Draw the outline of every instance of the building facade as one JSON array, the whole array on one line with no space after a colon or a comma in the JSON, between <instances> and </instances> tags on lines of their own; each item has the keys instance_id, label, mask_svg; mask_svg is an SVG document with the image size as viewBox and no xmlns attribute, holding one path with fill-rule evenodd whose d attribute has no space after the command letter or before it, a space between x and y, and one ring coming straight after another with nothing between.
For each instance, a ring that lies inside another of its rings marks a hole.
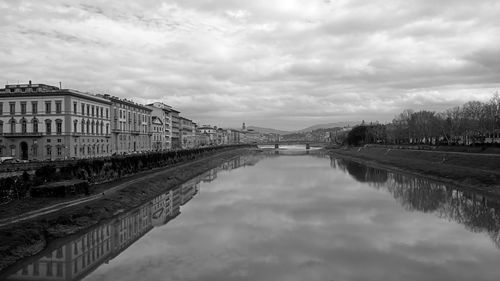
<instances>
[{"instance_id":1,"label":"building facade","mask_svg":"<svg viewBox=\"0 0 500 281\"><path fill-rule=\"evenodd\" d=\"M152 117L156 117L162 122L163 126L161 133L157 133L161 139L161 150L168 150L172 148L172 142L171 144L172 136L172 122L171 113L172 107L160 102L156 102L145 106L152 110Z\"/></svg>"},{"instance_id":2,"label":"building facade","mask_svg":"<svg viewBox=\"0 0 500 281\"><path fill-rule=\"evenodd\" d=\"M152 116L152 123L151 127L152 131L152 135L151 137L152 143L151 147L153 151L159 151L163 150L163 141L165 132L164 129L164 125L160 118L156 116Z\"/></svg>"},{"instance_id":3,"label":"building facade","mask_svg":"<svg viewBox=\"0 0 500 281\"><path fill-rule=\"evenodd\" d=\"M171 129L172 136L171 141L172 145L172 149L179 149L182 147L181 144L181 133L180 118L179 111L173 109L171 110L172 130Z\"/></svg>"},{"instance_id":4,"label":"building facade","mask_svg":"<svg viewBox=\"0 0 500 281\"><path fill-rule=\"evenodd\" d=\"M60 88L43 84L34 84L6 85L4 89L0 89L0 156L10 156L24 160L60 160L74 158L84 158L110 156L113 152L110 140L110 102L101 97L73 90Z\"/></svg>"},{"instance_id":5,"label":"building facade","mask_svg":"<svg viewBox=\"0 0 500 281\"><path fill-rule=\"evenodd\" d=\"M181 147L184 149L197 147L196 138L196 124L191 120L184 117L180 117L179 119L180 123L180 129Z\"/></svg>"},{"instance_id":6,"label":"building facade","mask_svg":"<svg viewBox=\"0 0 500 281\"><path fill-rule=\"evenodd\" d=\"M108 95L104 95L103 97L111 102L111 127L113 151L117 154L126 154L151 151L152 150L151 131L151 110L145 106L141 105L125 99L120 99L116 97Z\"/></svg>"}]
</instances>

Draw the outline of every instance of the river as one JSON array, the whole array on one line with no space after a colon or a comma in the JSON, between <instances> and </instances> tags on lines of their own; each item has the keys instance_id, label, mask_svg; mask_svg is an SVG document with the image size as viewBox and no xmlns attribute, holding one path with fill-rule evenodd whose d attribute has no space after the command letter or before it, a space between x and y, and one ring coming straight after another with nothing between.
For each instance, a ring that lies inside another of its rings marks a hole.
<instances>
[{"instance_id":1,"label":"river","mask_svg":"<svg viewBox=\"0 0 500 281\"><path fill-rule=\"evenodd\" d=\"M157 197L139 208L121 215L84 233L56 241L45 251L10 268L3 276L11 280L236 280L498 280L500 273L500 233L500 199L486 196L422 178L394 173L298 148L289 150L283 148L278 151L271 150L262 154L239 157Z\"/></svg>"}]
</instances>

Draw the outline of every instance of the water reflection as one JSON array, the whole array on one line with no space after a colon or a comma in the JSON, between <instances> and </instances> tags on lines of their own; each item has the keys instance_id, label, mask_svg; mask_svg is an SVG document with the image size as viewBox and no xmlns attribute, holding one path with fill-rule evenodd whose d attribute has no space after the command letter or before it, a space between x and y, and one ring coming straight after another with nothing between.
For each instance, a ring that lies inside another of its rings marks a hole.
<instances>
[{"instance_id":1,"label":"water reflection","mask_svg":"<svg viewBox=\"0 0 500 281\"><path fill-rule=\"evenodd\" d=\"M35 258L17 266L10 280L79 280L88 275L85 280L364 280L496 280L500 269L496 268L500 252L490 244L490 238L499 246L498 199L420 178L397 174L321 154L276 154L272 151L235 159L155 198L151 202L77 237L67 238ZM474 234L470 231L489 234L489 238ZM219 173L223 170L230 171L240 167L248 167L227 173ZM182 219L171 222L183 210ZM98 265L110 262L96 270ZM160 227L170 222L169 227Z\"/></svg>"},{"instance_id":2,"label":"water reflection","mask_svg":"<svg viewBox=\"0 0 500 281\"><path fill-rule=\"evenodd\" d=\"M332 157L330 163L331 167L340 169L346 172L358 181L369 183L372 187L388 191L406 210L413 211L418 211L428 213L434 213L440 217L462 224L470 231L475 232L486 232L497 247L500 248L500 198L489 195L471 191L466 191L455 186L440 183L423 178L387 172L386 170L371 167L355 162L343 159L337 159Z\"/></svg>"},{"instance_id":3,"label":"water reflection","mask_svg":"<svg viewBox=\"0 0 500 281\"><path fill-rule=\"evenodd\" d=\"M181 214L181 207L191 200L199 191L200 182L211 182L217 178L217 173L222 170L230 170L249 165L255 165L263 156L251 155L236 158L225 163L219 167L208 171L176 187L133 210L120 215L111 220L96 227L83 234L73 237L56 241L46 250L22 263L14 266L0 275L0 280L44 280L80 280L97 268L101 264L109 262L155 227L163 226ZM16 271L12 275L7 272Z\"/></svg>"}]
</instances>

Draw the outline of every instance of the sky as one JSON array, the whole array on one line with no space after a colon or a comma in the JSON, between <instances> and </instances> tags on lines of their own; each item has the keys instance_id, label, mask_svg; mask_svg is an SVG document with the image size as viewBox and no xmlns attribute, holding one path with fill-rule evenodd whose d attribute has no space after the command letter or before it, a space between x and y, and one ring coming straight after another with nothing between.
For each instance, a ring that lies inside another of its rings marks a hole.
<instances>
[{"instance_id":1,"label":"sky","mask_svg":"<svg viewBox=\"0 0 500 281\"><path fill-rule=\"evenodd\" d=\"M161 101L179 110L182 115L201 124L210 124L222 127L239 127L243 121L248 125L293 130L323 123L364 120L388 122L405 109L440 111L472 100L487 101L500 86L500 2L493 0L472 1L464 0L370 0L260 0L244 1L228 0L64 1L60 0L28 1L0 0L0 83L43 83L93 93L107 93L141 103Z\"/></svg>"}]
</instances>

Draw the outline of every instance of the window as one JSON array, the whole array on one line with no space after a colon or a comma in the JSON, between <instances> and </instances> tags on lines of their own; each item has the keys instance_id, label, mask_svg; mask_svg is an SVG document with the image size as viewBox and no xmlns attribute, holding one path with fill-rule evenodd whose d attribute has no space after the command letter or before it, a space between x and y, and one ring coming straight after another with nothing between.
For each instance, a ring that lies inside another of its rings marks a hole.
<instances>
[{"instance_id":1,"label":"window","mask_svg":"<svg viewBox=\"0 0 500 281\"><path fill-rule=\"evenodd\" d=\"M11 127L11 133L15 133L16 131L16 124L15 120L12 119L10 123Z\"/></svg>"},{"instance_id":2,"label":"window","mask_svg":"<svg viewBox=\"0 0 500 281\"><path fill-rule=\"evenodd\" d=\"M91 122L87 121L86 132L88 135L90 132L90 123Z\"/></svg>"},{"instance_id":3,"label":"window","mask_svg":"<svg viewBox=\"0 0 500 281\"><path fill-rule=\"evenodd\" d=\"M46 122L46 134L51 134L51 122Z\"/></svg>"},{"instance_id":4,"label":"window","mask_svg":"<svg viewBox=\"0 0 500 281\"><path fill-rule=\"evenodd\" d=\"M57 148L57 156L61 156L62 154L62 149L59 145Z\"/></svg>"},{"instance_id":5,"label":"window","mask_svg":"<svg viewBox=\"0 0 500 281\"><path fill-rule=\"evenodd\" d=\"M63 257L63 253L62 248L58 248L60 249L57 249L56 254L56 258L61 258Z\"/></svg>"},{"instance_id":6,"label":"window","mask_svg":"<svg viewBox=\"0 0 500 281\"><path fill-rule=\"evenodd\" d=\"M106 134L109 134L109 124L106 124Z\"/></svg>"},{"instance_id":7,"label":"window","mask_svg":"<svg viewBox=\"0 0 500 281\"><path fill-rule=\"evenodd\" d=\"M22 126L21 129L22 133L27 133L27 124L26 120L22 120L21 125Z\"/></svg>"},{"instance_id":8,"label":"window","mask_svg":"<svg viewBox=\"0 0 500 281\"><path fill-rule=\"evenodd\" d=\"M85 109L85 105L83 102L81 105L81 114L84 115Z\"/></svg>"},{"instance_id":9,"label":"window","mask_svg":"<svg viewBox=\"0 0 500 281\"><path fill-rule=\"evenodd\" d=\"M10 109L10 114L13 115L15 114L15 102L11 102L9 103Z\"/></svg>"},{"instance_id":10,"label":"window","mask_svg":"<svg viewBox=\"0 0 500 281\"><path fill-rule=\"evenodd\" d=\"M75 144L74 149L74 154L77 155L77 147ZM76 250L76 242L75 244L75 252ZM76 252L75 253L76 255Z\"/></svg>"},{"instance_id":11,"label":"window","mask_svg":"<svg viewBox=\"0 0 500 281\"><path fill-rule=\"evenodd\" d=\"M94 134L94 129L95 125L93 120L91 126L91 133Z\"/></svg>"},{"instance_id":12,"label":"window","mask_svg":"<svg viewBox=\"0 0 500 281\"><path fill-rule=\"evenodd\" d=\"M39 120L35 119L33 121L33 133L38 133L38 121Z\"/></svg>"},{"instance_id":13,"label":"window","mask_svg":"<svg viewBox=\"0 0 500 281\"><path fill-rule=\"evenodd\" d=\"M4 122L0 121L0 134L4 133L3 132L3 123Z\"/></svg>"},{"instance_id":14,"label":"window","mask_svg":"<svg viewBox=\"0 0 500 281\"><path fill-rule=\"evenodd\" d=\"M51 102L49 101L50 102L45 102L45 108L46 114L50 114L51 112Z\"/></svg>"},{"instance_id":15,"label":"window","mask_svg":"<svg viewBox=\"0 0 500 281\"><path fill-rule=\"evenodd\" d=\"M86 122L82 121L81 126L81 132L83 135L84 131L84 125L85 127L84 123Z\"/></svg>"},{"instance_id":16,"label":"window","mask_svg":"<svg viewBox=\"0 0 500 281\"><path fill-rule=\"evenodd\" d=\"M94 109L95 109L93 105L91 106L92 114L93 118L95 116L95 112Z\"/></svg>"},{"instance_id":17,"label":"window","mask_svg":"<svg viewBox=\"0 0 500 281\"><path fill-rule=\"evenodd\" d=\"M0 115L3 115L3 102L0 102Z\"/></svg>"},{"instance_id":18,"label":"window","mask_svg":"<svg viewBox=\"0 0 500 281\"><path fill-rule=\"evenodd\" d=\"M33 265L33 272L34 276L38 276L39 274L39 263L37 262L36 261Z\"/></svg>"},{"instance_id":19,"label":"window","mask_svg":"<svg viewBox=\"0 0 500 281\"><path fill-rule=\"evenodd\" d=\"M38 102L34 101L36 102L32 102L32 114L37 114L38 110Z\"/></svg>"},{"instance_id":20,"label":"window","mask_svg":"<svg viewBox=\"0 0 500 281\"><path fill-rule=\"evenodd\" d=\"M37 145L33 145L32 148L33 154L36 158L38 153L37 150Z\"/></svg>"},{"instance_id":21,"label":"window","mask_svg":"<svg viewBox=\"0 0 500 281\"><path fill-rule=\"evenodd\" d=\"M109 116L109 111L106 107L105 113L106 111L106 117L108 120ZM0 104L0 109L1 107L1 102ZM1 116L1 111L0 114Z\"/></svg>"},{"instance_id":22,"label":"window","mask_svg":"<svg viewBox=\"0 0 500 281\"><path fill-rule=\"evenodd\" d=\"M87 104L86 108L87 106L87 116L90 116L90 105Z\"/></svg>"},{"instance_id":23,"label":"window","mask_svg":"<svg viewBox=\"0 0 500 281\"><path fill-rule=\"evenodd\" d=\"M101 106L100 111L100 117L103 118L103 109Z\"/></svg>"},{"instance_id":24,"label":"window","mask_svg":"<svg viewBox=\"0 0 500 281\"><path fill-rule=\"evenodd\" d=\"M77 133L77 127L78 121L76 120L75 119L73 129L74 133Z\"/></svg>"},{"instance_id":25,"label":"window","mask_svg":"<svg viewBox=\"0 0 500 281\"><path fill-rule=\"evenodd\" d=\"M47 146L46 151L47 149L47 156L51 156L51 150L52 152L51 146Z\"/></svg>"},{"instance_id":26,"label":"window","mask_svg":"<svg viewBox=\"0 0 500 281\"><path fill-rule=\"evenodd\" d=\"M61 101L56 101L56 113L60 114L62 111L62 105Z\"/></svg>"},{"instance_id":27,"label":"window","mask_svg":"<svg viewBox=\"0 0 500 281\"><path fill-rule=\"evenodd\" d=\"M24 115L26 114L26 102L21 102L21 114Z\"/></svg>"},{"instance_id":28,"label":"window","mask_svg":"<svg viewBox=\"0 0 500 281\"><path fill-rule=\"evenodd\" d=\"M73 104L73 112L76 116L77 112L77 104L75 101Z\"/></svg>"},{"instance_id":29,"label":"window","mask_svg":"<svg viewBox=\"0 0 500 281\"><path fill-rule=\"evenodd\" d=\"M62 134L62 121L56 121L56 133L58 134Z\"/></svg>"},{"instance_id":30,"label":"window","mask_svg":"<svg viewBox=\"0 0 500 281\"><path fill-rule=\"evenodd\" d=\"M63 264L60 262L58 262L57 265L57 271L56 275L59 277L62 277L63 275Z\"/></svg>"}]
</instances>

